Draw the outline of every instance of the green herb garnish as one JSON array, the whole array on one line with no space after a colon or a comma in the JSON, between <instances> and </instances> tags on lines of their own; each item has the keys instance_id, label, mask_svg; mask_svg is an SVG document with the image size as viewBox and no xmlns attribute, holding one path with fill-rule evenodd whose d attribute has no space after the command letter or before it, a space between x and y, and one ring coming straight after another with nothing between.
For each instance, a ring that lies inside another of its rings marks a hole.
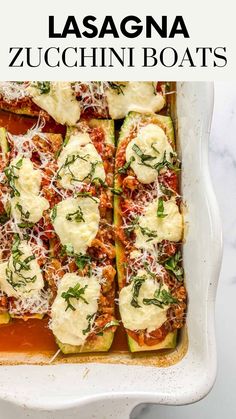
<instances>
[{"instance_id":1,"label":"green herb garnish","mask_svg":"<svg viewBox=\"0 0 236 419\"><path fill-rule=\"evenodd\" d=\"M133 278L132 283L132 289L133 297L132 295L131 305L136 308L140 307L140 305L138 303L138 298L140 289L143 283L146 279L146 277L145 276L141 276L139 277L137 276Z\"/></svg>"},{"instance_id":2,"label":"green herb garnish","mask_svg":"<svg viewBox=\"0 0 236 419\"><path fill-rule=\"evenodd\" d=\"M22 167L23 162L23 158L22 158L15 164L17 165L11 165L4 169L4 172L6 176L9 183L9 185L12 189L12 193L11 196L20 196L20 192L18 190L15 185L15 180L19 178L19 176L15 173L15 169L18 170Z\"/></svg>"},{"instance_id":3,"label":"green herb garnish","mask_svg":"<svg viewBox=\"0 0 236 419\"><path fill-rule=\"evenodd\" d=\"M148 238L149 236L149 240L148 241L152 240L152 239L157 237L157 233L153 230L152 230L147 227L143 227L139 225L140 230L142 234L147 236Z\"/></svg>"},{"instance_id":4,"label":"green herb garnish","mask_svg":"<svg viewBox=\"0 0 236 419\"><path fill-rule=\"evenodd\" d=\"M114 90L115 90L118 95L120 94L124 95L123 88L127 87L124 85L126 84L112 82L108 82L110 88Z\"/></svg>"},{"instance_id":5,"label":"green herb garnish","mask_svg":"<svg viewBox=\"0 0 236 419\"><path fill-rule=\"evenodd\" d=\"M117 170L118 172L118 173L122 174L126 174L126 172L132 163L133 162L135 161L135 157L133 156L131 156L130 160L127 162L121 167Z\"/></svg>"},{"instance_id":6,"label":"green herb garnish","mask_svg":"<svg viewBox=\"0 0 236 419\"><path fill-rule=\"evenodd\" d=\"M110 188L111 192L115 195L121 195L123 192L122 188Z\"/></svg>"},{"instance_id":7,"label":"green herb garnish","mask_svg":"<svg viewBox=\"0 0 236 419\"><path fill-rule=\"evenodd\" d=\"M163 283L161 280L159 287L155 292L154 294L154 298L148 299L150 298L144 298L143 300L143 304L148 305L155 305L163 309L165 305L173 304L178 302L178 300L169 293L166 289L162 288L163 287Z\"/></svg>"},{"instance_id":8,"label":"green herb garnish","mask_svg":"<svg viewBox=\"0 0 236 419\"><path fill-rule=\"evenodd\" d=\"M91 272L92 270L91 266L92 260L90 256L86 254L84 255L80 253L81 254L75 254L75 262L79 270L83 270L88 264L89 267L88 272L88 276L91 276Z\"/></svg>"},{"instance_id":9,"label":"green herb garnish","mask_svg":"<svg viewBox=\"0 0 236 419\"><path fill-rule=\"evenodd\" d=\"M165 151L163 156L163 160L160 162L157 163L152 167L159 172L162 169L166 167L177 172L181 170L180 163L177 159L175 163L173 163L169 162L166 158L166 151ZM174 154L171 155L174 156Z\"/></svg>"},{"instance_id":10,"label":"green herb garnish","mask_svg":"<svg viewBox=\"0 0 236 419\"><path fill-rule=\"evenodd\" d=\"M174 191L173 191L170 189L166 187L160 183L159 185L161 190L163 194L169 197L173 196L174 195L175 195Z\"/></svg>"},{"instance_id":11,"label":"green herb garnish","mask_svg":"<svg viewBox=\"0 0 236 419\"><path fill-rule=\"evenodd\" d=\"M169 258L165 263L164 267L168 270L172 272L178 280L179 281L183 281L184 271L183 267L181 266L182 258L181 253L179 250L175 255Z\"/></svg>"},{"instance_id":12,"label":"green herb garnish","mask_svg":"<svg viewBox=\"0 0 236 419\"><path fill-rule=\"evenodd\" d=\"M34 223L29 221L30 213L29 211L24 211L22 205L18 203L17 203L15 207L17 208L21 215L22 222L18 223L18 227L23 228L32 228L34 225Z\"/></svg>"},{"instance_id":13,"label":"green herb garnish","mask_svg":"<svg viewBox=\"0 0 236 419\"><path fill-rule=\"evenodd\" d=\"M82 180L77 180L79 179L75 178L73 173L71 170L70 165L71 165L76 161L79 159L83 160L84 161L88 161L86 157L88 157L87 155L83 156L81 156L78 154L74 154L67 156L67 157L64 163L60 168L57 173L57 178L60 179L61 179L61 175L60 174L62 170L67 168L68 171L72 178L71 180L76 181L82 182Z\"/></svg>"},{"instance_id":14,"label":"green herb garnish","mask_svg":"<svg viewBox=\"0 0 236 419\"><path fill-rule=\"evenodd\" d=\"M94 318L96 314L96 313L91 314L93 315L87 315L86 319L88 320L88 327L86 329L82 330L83 335L87 334L91 331L92 321Z\"/></svg>"},{"instance_id":15,"label":"green herb garnish","mask_svg":"<svg viewBox=\"0 0 236 419\"><path fill-rule=\"evenodd\" d=\"M64 255L66 254L68 256L74 256L75 252L74 254L74 249L72 245L71 244L67 244L62 246L61 254Z\"/></svg>"},{"instance_id":16,"label":"green herb garnish","mask_svg":"<svg viewBox=\"0 0 236 419\"><path fill-rule=\"evenodd\" d=\"M111 320L111 321L107 323L100 329L99 330L96 334L96 335L101 336L103 336L103 332L110 327L115 326L119 326L119 321L117 320Z\"/></svg>"},{"instance_id":17,"label":"green herb garnish","mask_svg":"<svg viewBox=\"0 0 236 419\"><path fill-rule=\"evenodd\" d=\"M100 177L96 177L92 179L91 183L94 185L95 185L95 187L99 186L103 186L106 190L108 187L107 185Z\"/></svg>"},{"instance_id":18,"label":"green herb garnish","mask_svg":"<svg viewBox=\"0 0 236 419\"><path fill-rule=\"evenodd\" d=\"M10 285L15 289L20 286L24 286L28 283L37 281L36 280L37 276L35 275L32 277L23 275L22 271L29 271L31 270L30 266L30 262L35 259L35 255L31 255L22 260L23 252L19 249L20 243L20 238L18 234L15 234L13 243L12 248L12 262L14 270L14 272L10 269L9 261L6 270L6 278ZM17 282L13 277L13 273L15 272L19 278Z\"/></svg>"},{"instance_id":19,"label":"green herb garnish","mask_svg":"<svg viewBox=\"0 0 236 419\"><path fill-rule=\"evenodd\" d=\"M85 222L85 221L82 210L80 206L78 206L78 210L76 210L76 211L72 213L68 213L66 216L66 219L69 221L74 221L78 223L81 222Z\"/></svg>"},{"instance_id":20,"label":"green herb garnish","mask_svg":"<svg viewBox=\"0 0 236 419\"><path fill-rule=\"evenodd\" d=\"M70 300L72 299L81 300L86 304L88 304L87 300L84 297L85 291L88 286L89 285L85 285L83 288L78 282L74 287L70 287L66 292L62 292L61 297L66 300L64 301L68 304L65 310L66 312L69 308L74 311L76 310L74 306L72 304Z\"/></svg>"},{"instance_id":21,"label":"green herb garnish","mask_svg":"<svg viewBox=\"0 0 236 419\"><path fill-rule=\"evenodd\" d=\"M54 221L57 215L57 206L54 206L52 209L51 213L50 217L51 216L52 221Z\"/></svg>"},{"instance_id":22,"label":"green herb garnish","mask_svg":"<svg viewBox=\"0 0 236 419\"><path fill-rule=\"evenodd\" d=\"M96 198L92 196L90 192L78 192L77 194L76 192L76 197L87 197L93 200L93 201L97 202L97 199Z\"/></svg>"},{"instance_id":23,"label":"green herb garnish","mask_svg":"<svg viewBox=\"0 0 236 419\"><path fill-rule=\"evenodd\" d=\"M164 218L169 214L165 214L164 211L164 203L163 198L159 198L158 201L157 216L159 218Z\"/></svg>"},{"instance_id":24,"label":"green herb garnish","mask_svg":"<svg viewBox=\"0 0 236 419\"><path fill-rule=\"evenodd\" d=\"M135 144L132 146L132 150L136 152L135 153L139 156L137 157L140 157L141 161L144 162L148 160L150 161L156 159L156 157L146 154L144 154L137 144Z\"/></svg>"},{"instance_id":25,"label":"green herb garnish","mask_svg":"<svg viewBox=\"0 0 236 419\"><path fill-rule=\"evenodd\" d=\"M50 81L44 81L42 82L37 82L36 86L39 90L41 95L42 94L47 94L49 93L51 88L50 83Z\"/></svg>"},{"instance_id":26,"label":"green herb garnish","mask_svg":"<svg viewBox=\"0 0 236 419\"><path fill-rule=\"evenodd\" d=\"M10 219L7 213L5 212L1 214L0 215L0 224L2 225L6 223Z\"/></svg>"}]
</instances>

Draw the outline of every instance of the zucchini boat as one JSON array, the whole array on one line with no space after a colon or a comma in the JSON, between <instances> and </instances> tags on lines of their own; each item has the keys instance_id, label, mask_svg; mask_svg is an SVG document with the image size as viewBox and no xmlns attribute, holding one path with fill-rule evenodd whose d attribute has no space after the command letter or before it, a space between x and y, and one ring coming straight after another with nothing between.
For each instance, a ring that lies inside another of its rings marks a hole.
<instances>
[{"instance_id":1,"label":"zucchini boat","mask_svg":"<svg viewBox=\"0 0 236 419\"><path fill-rule=\"evenodd\" d=\"M114 122L109 120L101 120L91 119L82 121L75 127L68 127L64 143L57 160L57 189L59 193L55 196L56 205L51 207L51 220L54 231L51 240L51 246L56 272L61 271L61 277L57 282L55 292L55 299L52 305L50 327L54 334L59 347L64 354L87 352L108 351L112 343L114 334L118 323L115 317L115 285L114 278L116 272L114 268L115 251L111 229L113 200L114 144Z\"/></svg>"},{"instance_id":2,"label":"zucchini boat","mask_svg":"<svg viewBox=\"0 0 236 419\"><path fill-rule=\"evenodd\" d=\"M174 348L176 346L177 330L183 326L185 317L186 303L186 292L183 283L183 273L181 251L181 244L183 229L183 222L180 207L180 199L178 187L178 173L180 166L175 150L174 132L171 118L167 116L131 112L126 118L121 129L117 147L116 160L115 189L120 193L114 197L114 223L116 227L116 255L119 289L119 307L122 321L127 331L129 348L131 352L145 351Z\"/></svg>"},{"instance_id":3,"label":"zucchini boat","mask_svg":"<svg viewBox=\"0 0 236 419\"><path fill-rule=\"evenodd\" d=\"M1 170L0 232L1 242L0 285L0 323L7 323L12 318L33 319L42 319L48 311L51 292L45 279L45 268L48 257L48 240L46 230L44 235L46 213L49 207L49 202L43 195L42 189L46 179L46 172L53 162L55 152L63 141L60 134L42 133L40 127L36 125L33 129L29 130L26 135L15 136L8 133L5 128L0 128Z\"/></svg>"},{"instance_id":4,"label":"zucchini boat","mask_svg":"<svg viewBox=\"0 0 236 419\"><path fill-rule=\"evenodd\" d=\"M51 117L58 123L62 124L73 125L80 119L80 105L76 98L70 82L55 82L44 81L40 82L0 82L0 108L14 113L32 116L37 116L42 115L47 119Z\"/></svg>"},{"instance_id":5,"label":"zucchini boat","mask_svg":"<svg viewBox=\"0 0 236 419\"><path fill-rule=\"evenodd\" d=\"M73 86L76 96L80 103L82 116L96 116L97 118L104 117L109 117L115 120L124 118L130 111L137 111L141 113L152 112L159 112L165 105L165 92L166 84L163 82L144 82L125 81L121 82L75 82Z\"/></svg>"},{"instance_id":6,"label":"zucchini boat","mask_svg":"<svg viewBox=\"0 0 236 419\"><path fill-rule=\"evenodd\" d=\"M56 122L70 126L74 125L82 118L110 118L114 120L123 118L131 111L137 111L142 113L149 112L158 112L166 105L165 94L166 83L162 82L103 82L55 82L43 81L41 82L30 82L26 83L16 82L0 82L0 109L7 110L15 113L33 116L43 115L47 119L51 116Z\"/></svg>"}]
</instances>

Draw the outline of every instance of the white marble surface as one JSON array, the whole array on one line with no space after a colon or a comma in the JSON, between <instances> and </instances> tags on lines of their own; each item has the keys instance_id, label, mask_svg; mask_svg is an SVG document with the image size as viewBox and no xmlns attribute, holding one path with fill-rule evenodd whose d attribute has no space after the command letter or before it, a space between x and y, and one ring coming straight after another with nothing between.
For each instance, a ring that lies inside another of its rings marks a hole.
<instances>
[{"instance_id":1,"label":"white marble surface","mask_svg":"<svg viewBox=\"0 0 236 419\"><path fill-rule=\"evenodd\" d=\"M215 105L210 146L210 161L213 180L222 216L225 242L223 263L217 298L216 311L218 358L219 367L217 380L214 388L208 397L195 405L179 407L172 407L149 405L137 407L132 414L132 419L210 419L214 417L214 419L233 419L236 415L236 329L234 321L235 313L234 308L236 296L236 83L215 83ZM0 419L51 419L79 419L78 411L74 409L61 412L34 412L1 402L0 407ZM104 417L99 419L109 419Z\"/></svg>"}]
</instances>

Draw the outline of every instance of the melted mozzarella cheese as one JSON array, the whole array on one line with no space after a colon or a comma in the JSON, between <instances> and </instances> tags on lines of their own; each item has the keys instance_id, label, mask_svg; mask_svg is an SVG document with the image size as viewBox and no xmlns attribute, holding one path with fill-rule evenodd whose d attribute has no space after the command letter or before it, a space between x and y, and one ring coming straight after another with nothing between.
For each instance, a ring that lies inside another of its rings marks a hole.
<instances>
[{"instance_id":1,"label":"melted mozzarella cheese","mask_svg":"<svg viewBox=\"0 0 236 419\"><path fill-rule=\"evenodd\" d=\"M95 277L81 277L74 273L66 273L63 277L60 282L58 289L57 296L52 305L51 312L51 322L50 327L58 340L65 344L76 345L83 345L90 332L87 330L89 325L88 316L91 316L98 312L98 299L100 295L100 289L101 287L98 281ZM62 293L67 292L70 287L74 287L79 283L81 288L86 287L83 296L87 303L87 304L81 299L70 298L70 302L76 310L67 309L67 304L64 298L62 298ZM93 326L94 318L90 323L91 327Z\"/></svg>"},{"instance_id":2,"label":"melted mozzarella cheese","mask_svg":"<svg viewBox=\"0 0 236 419\"><path fill-rule=\"evenodd\" d=\"M47 93L41 93L39 88L37 88L37 84L33 83L27 88L27 93L29 93L33 100L38 106L47 111L50 116L57 122L63 124L71 125L75 125L80 118L80 106L74 95L73 91L71 87L71 83L67 82L50 82L50 91Z\"/></svg>"},{"instance_id":3,"label":"melted mozzarella cheese","mask_svg":"<svg viewBox=\"0 0 236 419\"><path fill-rule=\"evenodd\" d=\"M171 153L173 153L173 150L164 131L158 125L152 124L148 124L139 130L136 138L132 139L129 143L126 149L126 160L127 162L134 158L135 160L131 163L131 167L135 173L139 182L146 184L154 182L158 175L157 170L142 163L142 161L133 148L138 147L144 155L152 157L150 159L146 159L145 163L153 166L158 163L162 161L165 153L166 160L171 161Z\"/></svg>"},{"instance_id":4,"label":"melted mozzarella cheese","mask_svg":"<svg viewBox=\"0 0 236 419\"><path fill-rule=\"evenodd\" d=\"M163 240L167 240L177 242L181 240L183 231L183 219L178 207L173 199L163 202L164 206L164 214L166 214L165 218L161 218L157 216L158 203L158 198L147 205L144 212L140 217L138 221L138 225L135 229L136 236L135 247L142 249L152 249L153 244L159 243ZM144 229L149 229L146 231L155 233L157 237L151 238L146 234L141 231L140 227Z\"/></svg>"},{"instance_id":5,"label":"melted mozzarella cheese","mask_svg":"<svg viewBox=\"0 0 236 419\"><path fill-rule=\"evenodd\" d=\"M56 216L53 222L53 226L61 241L62 245L69 245L73 247L75 253L85 253L89 245L90 246L98 231L100 215L99 212L99 200L95 198L84 197L72 198L70 197L60 202L56 207ZM74 217L71 221L67 219L68 214L72 214L81 209L84 221L77 222Z\"/></svg>"},{"instance_id":6,"label":"melted mozzarella cheese","mask_svg":"<svg viewBox=\"0 0 236 419\"><path fill-rule=\"evenodd\" d=\"M16 165L20 163L21 158L18 156L11 162L11 166L14 167L14 172L16 177L15 182L15 186L21 196L12 197L10 201L11 210L11 214L16 222L18 223L23 220L26 221L26 220L22 213L28 213L27 221L35 223L42 217L43 211L49 208L49 204L47 200L43 197L39 196L41 181L42 177L39 169L34 169L33 164L29 158L23 158L21 168L20 166L17 170ZM19 207L22 207L22 211L20 211Z\"/></svg>"},{"instance_id":7,"label":"melted mozzarella cheese","mask_svg":"<svg viewBox=\"0 0 236 419\"><path fill-rule=\"evenodd\" d=\"M121 90L109 88L106 92L107 98L108 103L109 113L112 119L119 119L123 118L131 111L143 113L152 113L157 112L165 106L165 101L162 95L156 92L156 82L119 82Z\"/></svg>"},{"instance_id":8,"label":"melted mozzarella cheese","mask_svg":"<svg viewBox=\"0 0 236 419\"><path fill-rule=\"evenodd\" d=\"M147 279L143 282L139 291L139 295L137 300L140 307L134 307L130 304L133 297L133 282L121 289L119 297L119 307L121 318L125 328L132 330L140 330L147 329L147 332L150 332L161 327L161 326L167 319L167 312L169 305L164 306L164 309L152 304L148 305L143 304L143 299L150 299L154 298L154 294L159 288L159 283L152 279L147 277ZM168 291L168 287L165 284L162 289Z\"/></svg>"},{"instance_id":9,"label":"melted mozzarella cheese","mask_svg":"<svg viewBox=\"0 0 236 419\"><path fill-rule=\"evenodd\" d=\"M11 255L8 261L0 264L0 289L4 292L10 297L14 297L22 299L32 297L36 297L39 295L39 291L44 287L44 283L41 271L36 259L31 260L27 265L29 269L19 269L20 265L14 262L13 255ZM19 250L23 253L19 258L22 263L27 258L33 255L31 247L24 241L22 241L19 246ZM13 287L7 280L8 276L10 276L13 283Z\"/></svg>"},{"instance_id":10,"label":"melted mozzarella cheese","mask_svg":"<svg viewBox=\"0 0 236 419\"><path fill-rule=\"evenodd\" d=\"M105 181L105 171L101 157L92 143L88 134L86 133L80 133L71 136L68 142L61 152L58 161L60 180L61 186L67 189L72 189L80 183L83 182L89 182L95 178L99 178L103 181ZM67 165L68 159L72 159L73 163ZM92 172L92 176L87 176Z\"/></svg>"}]
</instances>

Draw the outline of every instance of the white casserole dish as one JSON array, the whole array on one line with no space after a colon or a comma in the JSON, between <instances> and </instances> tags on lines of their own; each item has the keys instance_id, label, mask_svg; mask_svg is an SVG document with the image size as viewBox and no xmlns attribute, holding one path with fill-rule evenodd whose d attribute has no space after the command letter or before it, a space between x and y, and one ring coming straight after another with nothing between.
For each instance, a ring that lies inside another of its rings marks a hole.
<instances>
[{"instance_id":1,"label":"white casserole dish","mask_svg":"<svg viewBox=\"0 0 236 419\"><path fill-rule=\"evenodd\" d=\"M188 348L181 361L164 368L151 365L132 365L132 359L130 359L127 366L125 358L115 363L84 363L74 364L0 366L0 398L28 407L43 409L63 409L78 405L79 418L126 418L134 406L140 403L182 404L191 403L200 399L208 393L214 383L216 372L216 354L214 324L214 303L221 262L222 248L221 227L218 209L209 174L208 161L208 142L213 106L213 83L177 83L177 101L176 105L178 150L182 161L182 191L187 207L185 218L187 225L186 242L184 246L184 264L189 301L187 318ZM177 347L176 354L183 349Z\"/></svg>"}]
</instances>

